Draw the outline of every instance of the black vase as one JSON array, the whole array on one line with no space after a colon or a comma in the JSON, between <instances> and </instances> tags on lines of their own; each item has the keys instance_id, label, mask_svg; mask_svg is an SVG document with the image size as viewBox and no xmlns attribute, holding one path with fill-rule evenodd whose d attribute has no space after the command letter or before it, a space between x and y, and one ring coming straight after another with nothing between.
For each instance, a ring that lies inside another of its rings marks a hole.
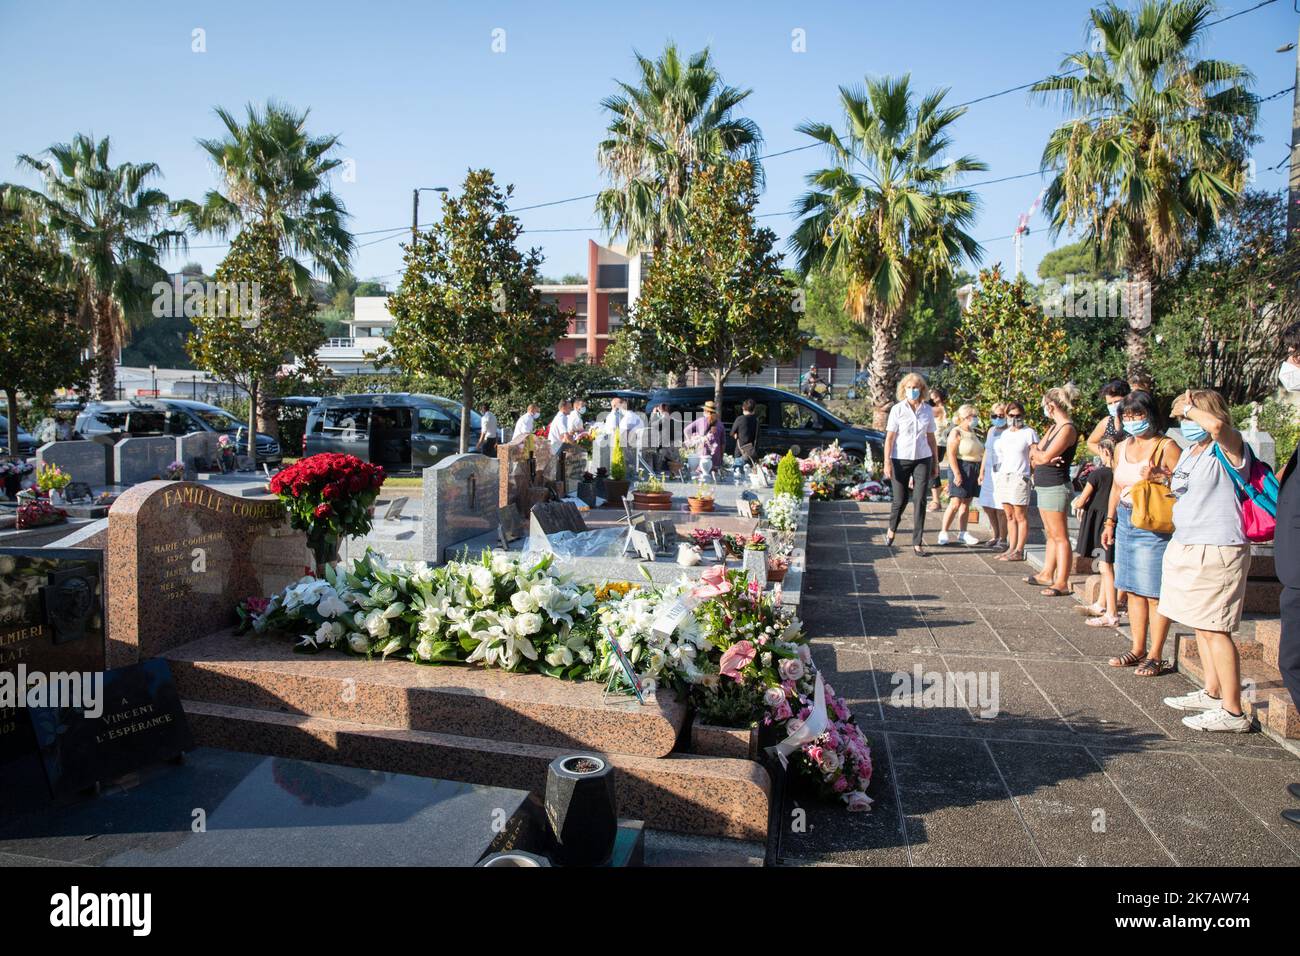
<instances>
[{"instance_id":1,"label":"black vase","mask_svg":"<svg viewBox=\"0 0 1300 956\"><path fill-rule=\"evenodd\" d=\"M16 499L18 493L21 488L21 476L14 474L6 474L4 477L4 490L7 498L11 499Z\"/></svg>"},{"instance_id":2,"label":"black vase","mask_svg":"<svg viewBox=\"0 0 1300 956\"><path fill-rule=\"evenodd\" d=\"M603 758L587 754L573 754L557 758L549 764L545 794L545 810L554 845L552 860L561 866L592 866L606 864L610 859L617 835L617 810L613 767Z\"/></svg>"}]
</instances>

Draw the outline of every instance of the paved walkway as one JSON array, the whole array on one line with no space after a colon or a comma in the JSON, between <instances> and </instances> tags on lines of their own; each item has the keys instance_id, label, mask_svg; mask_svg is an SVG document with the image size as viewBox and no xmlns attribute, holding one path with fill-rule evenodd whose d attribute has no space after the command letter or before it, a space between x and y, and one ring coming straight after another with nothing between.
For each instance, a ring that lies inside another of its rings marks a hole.
<instances>
[{"instance_id":1,"label":"paved walkway","mask_svg":"<svg viewBox=\"0 0 1300 956\"><path fill-rule=\"evenodd\" d=\"M1181 674L1146 680L1107 666L1105 659L1127 649L1127 639L1114 631L1088 628L1069 598L1047 598L1021 582L1028 566L998 562L982 548L934 547L927 559L913 555L901 530L894 550L882 546L887 505L814 504L804 614L816 661L871 739L875 766L871 814L850 814L839 808L788 796L779 854L783 862L874 865L1300 865L1300 830L1281 822L1277 812L1291 804L1285 784L1300 780L1300 762L1262 734L1210 735L1187 729L1161 699L1193 689ZM893 707L899 676L919 668L929 674L984 675L986 690L997 677L999 712L988 719L978 717L979 703L960 694L938 707Z\"/></svg>"}]
</instances>

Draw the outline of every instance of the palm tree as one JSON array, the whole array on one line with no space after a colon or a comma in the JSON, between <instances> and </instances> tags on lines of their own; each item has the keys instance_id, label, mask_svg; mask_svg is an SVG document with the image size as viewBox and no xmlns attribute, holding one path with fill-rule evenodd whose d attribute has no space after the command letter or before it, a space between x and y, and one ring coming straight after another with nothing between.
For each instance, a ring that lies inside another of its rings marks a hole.
<instances>
[{"instance_id":1,"label":"palm tree","mask_svg":"<svg viewBox=\"0 0 1300 956\"><path fill-rule=\"evenodd\" d=\"M598 163L614 186L599 193L595 205L603 226L615 234L626 234L629 250L654 249L674 237L684 218L685 197L692 172L704 165L733 160L746 160L754 167L757 185L762 186L762 173L757 154L763 140L754 121L732 113L752 92L724 85L707 48L682 61L675 45L670 42L656 61L634 53L641 73L639 86L618 81L621 92L603 99L602 106L612 114L606 137L597 147Z\"/></svg>"},{"instance_id":2,"label":"palm tree","mask_svg":"<svg viewBox=\"0 0 1300 956\"><path fill-rule=\"evenodd\" d=\"M70 143L55 143L38 158L21 153L17 163L38 173L44 179L44 192L9 183L0 188L5 207L24 210L62 243L68 282L76 291L79 322L91 331L94 356L95 393L104 400L114 397L116 357L129 332L128 316L143 314L153 283L168 278L159 263L160 255L186 246L184 233L165 227L172 205L166 193L147 185L162 174L155 163L110 163L110 141L78 133Z\"/></svg>"},{"instance_id":3,"label":"palm tree","mask_svg":"<svg viewBox=\"0 0 1300 956\"><path fill-rule=\"evenodd\" d=\"M1101 261L1118 261L1126 269L1133 291L1149 296L1192 241L1215 223L1245 187L1246 152L1258 105L1247 88L1252 78L1246 67L1220 60L1195 58L1214 8L1210 0L1145 0L1133 11L1109 3L1090 12L1095 51L1077 51L1062 62L1063 73L1036 83L1032 89L1046 99L1056 97L1074 117L1053 131L1042 154L1042 166L1055 173L1043 200L1055 231L1080 228ZM1147 323L1138 315L1130 317L1127 346L1130 376L1142 372L1147 359Z\"/></svg>"},{"instance_id":4,"label":"palm tree","mask_svg":"<svg viewBox=\"0 0 1300 956\"><path fill-rule=\"evenodd\" d=\"M876 428L884 426L898 374L897 348L904 319L922 289L949 276L964 261L976 261L983 251L967 231L979 203L974 193L953 184L962 173L988 169L974 157L944 158L952 146L950 127L966 110L942 106L946 90L934 91L914 105L909 76L898 78L868 79L865 88L839 88L847 128L842 136L827 123L804 123L797 129L829 147L833 164L805 177L811 189L795 204L800 221L789 241L803 275L817 269L842 277L846 286L846 308L856 321L871 323L870 387Z\"/></svg>"},{"instance_id":5,"label":"palm tree","mask_svg":"<svg viewBox=\"0 0 1300 956\"><path fill-rule=\"evenodd\" d=\"M196 231L224 237L246 223L268 224L276 231L299 295L309 296L313 270L339 281L346 273L355 247L353 237L344 224L348 216L342 202L329 188L329 174L344 162L328 154L339 145L338 136L310 136L305 127L310 110L299 112L272 100L262 110L249 103L243 123L222 107L214 110L227 130L224 138L197 141L217 167L224 191L210 190L201 203L182 202L180 208ZM311 269L299 260L305 257L311 262Z\"/></svg>"}]
</instances>

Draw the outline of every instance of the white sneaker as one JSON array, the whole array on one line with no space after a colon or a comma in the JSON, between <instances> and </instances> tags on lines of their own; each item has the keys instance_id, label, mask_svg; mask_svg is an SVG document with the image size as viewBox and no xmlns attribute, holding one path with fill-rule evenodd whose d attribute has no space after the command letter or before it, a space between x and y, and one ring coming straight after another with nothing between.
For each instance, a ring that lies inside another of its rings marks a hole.
<instances>
[{"instance_id":1,"label":"white sneaker","mask_svg":"<svg viewBox=\"0 0 1300 956\"><path fill-rule=\"evenodd\" d=\"M968 532L964 532L961 537L961 540L964 545L971 547L979 545L980 543L979 539L974 535Z\"/></svg>"},{"instance_id":2,"label":"white sneaker","mask_svg":"<svg viewBox=\"0 0 1300 956\"><path fill-rule=\"evenodd\" d=\"M1217 708L1183 718L1182 723L1192 729L1213 732L1222 732L1243 733L1251 731L1251 720L1243 714L1235 717L1222 708Z\"/></svg>"},{"instance_id":3,"label":"white sneaker","mask_svg":"<svg viewBox=\"0 0 1300 956\"><path fill-rule=\"evenodd\" d=\"M1181 696L1164 698L1164 703L1173 709L1187 711L1206 711L1219 709L1222 701L1212 697L1202 688Z\"/></svg>"},{"instance_id":4,"label":"white sneaker","mask_svg":"<svg viewBox=\"0 0 1300 956\"><path fill-rule=\"evenodd\" d=\"M944 531L940 531L937 536L936 543L940 546L945 546L950 543L949 534Z\"/></svg>"}]
</instances>

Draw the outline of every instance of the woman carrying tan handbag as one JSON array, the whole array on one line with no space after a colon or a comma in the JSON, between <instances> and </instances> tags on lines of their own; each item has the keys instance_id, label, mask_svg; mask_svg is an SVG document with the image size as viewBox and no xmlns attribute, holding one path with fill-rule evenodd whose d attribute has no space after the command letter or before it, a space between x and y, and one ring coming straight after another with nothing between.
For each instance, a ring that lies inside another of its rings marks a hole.
<instances>
[{"instance_id":1,"label":"woman carrying tan handbag","mask_svg":"<svg viewBox=\"0 0 1300 956\"><path fill-rule=\"evenodd\" d=\"M1136 667L1135 676L1158 676L1166 669L1162 654L1170 623L1157 609L1160 594L1163 556L1172 532L1172 502L1166 485L1182 453L1176 443L1160 434L1159 413L1149 392L1135 390L1123 400L1119 412L1126 438L1116 446L1114 476L1102 538L1103 546L1115 546L1116 589L1127 592L1132 639L1132 651L1109 661L1112 667Z\"/></svg>"}]
</instances>

